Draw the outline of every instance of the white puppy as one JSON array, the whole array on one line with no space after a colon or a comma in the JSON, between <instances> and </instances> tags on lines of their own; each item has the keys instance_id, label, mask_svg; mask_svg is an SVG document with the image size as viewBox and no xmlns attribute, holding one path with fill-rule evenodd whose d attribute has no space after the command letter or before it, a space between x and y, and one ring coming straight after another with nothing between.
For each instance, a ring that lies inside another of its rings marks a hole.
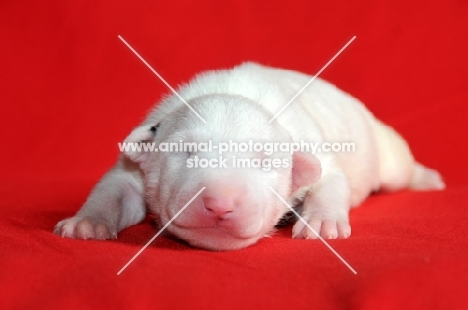
<instances>
[{"instance_id":1,"label":"white puppy","mask_svg":"<svg viewBox=\"0 0 468 310\"><path fill-rule=\"evenodd\" d=\"M277 152L269 156L262 152L246 152L226 151L221 155L229 163L223 167L207 168L194 167L195 160L220 159L217 148L211 151L146 152L126 151L119 159L115 167L109 171L95 187L84 205L75 216L61 221L55 226L55 233L63 237L86 239L103 239L116 238L118 232L143 220L147 209L162 227L202 188L207 187L167 228L169 232L195 246L215 250L232 250L249 246L273 231L276 224L288 210L271 189L287 200L295 207L301 207L301 216L324 238L348 238L352 232L347 218L350 208L359 204L374 190L394 191L407 188L419 190L444 189L444 184L437 172L424 167L415 161L405 141L391 128L378 121L359 101L323 80L317 79L307 88L273 121L269 121L312 77L297 72L271 68L252 63L245 63L231 70L208 71L199 75L177 91L205 120L205 124L176 95L165 98L138 128L133 131L124 142L131 143L151 142L156 144L187 142L205 143L211 140L215 144L229 142L261 142L288 143L304 141L316 143L333 142L352 142L355 146L355 152L293 152ZM293 229L293 238L316 238L315 234L298 220ZM246 158L253 163L262 161L264 168L235 168L232 164L236 158ZM265 158L276 158L279 167L267 170Z\"/></svg>"}]
</instances>

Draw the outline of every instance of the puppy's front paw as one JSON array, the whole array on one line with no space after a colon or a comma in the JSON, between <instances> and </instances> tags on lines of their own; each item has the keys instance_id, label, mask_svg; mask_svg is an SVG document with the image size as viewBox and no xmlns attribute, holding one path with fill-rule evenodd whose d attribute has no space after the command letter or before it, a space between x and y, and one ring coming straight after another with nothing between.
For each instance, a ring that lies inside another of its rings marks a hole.
<instances>
[{"instance_id":1,"label":"puppy's front paw","mask_svg":"<svg viewBox=\"0 0 468 310\"><path fill-rule=\"evenodd\" d=\"M301 220L299 218L293 228L292 237L299 239L305 238L306 239L318 239L317 233L324 239L334 239L339 238L343 239L348 238L351 234L351 228L349 224L348 220L329 219L316 216L314 216L309 219L305 218L303 219L307 222L308 226Z\"/></svg>"},{"instance_id":2,"label":"puppy's front paw","mask_svg":"<svg viewBox=\"0 0 468 310\"><path fill-rule=\"evenodd\" d=\"M61 221L56 225L54 229L54 233L62 237L72 238L77 239L94 239L98 240L115 239L117 238L117 232L115 228L108 224L94 218L90 217L71 217Z\"/></svg>"}]
</instances>

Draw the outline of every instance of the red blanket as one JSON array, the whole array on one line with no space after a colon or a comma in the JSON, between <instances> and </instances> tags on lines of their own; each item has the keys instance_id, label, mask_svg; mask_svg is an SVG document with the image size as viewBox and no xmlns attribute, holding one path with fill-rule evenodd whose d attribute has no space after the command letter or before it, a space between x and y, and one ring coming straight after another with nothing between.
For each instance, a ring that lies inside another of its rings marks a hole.
<instances>
[{"instance_id":1,"label":"red blanket","mask_svg":"<svg viewBox=\"0 0 468 310\"><path fill-rule=\"evenodd\" d=\"M0 307L4 309L143 308L201 308L370 309L461 309L468 306L468 242L465 235L468 230L466 164L468 43L468 5L461 1L363 1L357 4L346 1L177 1L162 4L158 1L119 2L113 1L4 1L0 6L0 82L2 161L0 215ZM243 250L217 253L191 248L165 236L158 237L120 276L115 273L158 231L149 220L123 231L115 241L81 241L59 238L51 233L56 222L75 213L101 175L111 167L118 154L117 145L168 90L154 74L117 38L118 34L124 38L174 87L202 70L229 67L246 60L315 74L353 35L358 37L320 76L362 100L380 119L393 126L408 140L418 160L442 172L448 187L444 192L405 192L375 195L350 214L353 235L347 240L330 240L330 244L357 272L356 276L318 240L291 240L291 227L284 228L271 238Z\"/></svg>"}]
</instances>

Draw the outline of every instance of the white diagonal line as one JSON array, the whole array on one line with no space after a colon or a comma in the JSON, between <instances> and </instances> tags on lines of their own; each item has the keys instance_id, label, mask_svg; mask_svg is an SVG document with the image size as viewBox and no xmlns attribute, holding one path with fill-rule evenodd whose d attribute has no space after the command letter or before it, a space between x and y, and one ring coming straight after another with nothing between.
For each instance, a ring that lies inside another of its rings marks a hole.
<instances>
[{"instance_id":1,"label":"white diagonal line","mask_svg":"<svg viewBox=\"0 0 468 310\"><path fill-rule=\"evenodd\" d=\"M354 274L358 273L351 267L349 263L348 263L330 246L303 218L294 210L292 206L283 199L273 188L269 187L272 192L298 217L299 221L300 220L322 241L328 248L331 252L341 260Z\"/></svg>"},{"instance_id":2,"label":"white diagonal line","mask_svg":"<svg viewBox=\"0 0 468 310\"><path fill-rule=\"evenodd\" d=\"M353 36L335 55L331 58L309 82L299 90L297 94L290 99L274 116L268 123L270 123L275 119L277 118L279 114L283 112L291 103L293 101L314 81L329 65L332 62L336 59L336 57L340 55L344 49L352 43L356 37L357 36Z\"/></svg>"},{"instance_id":3,"label":"white diagonal line","mask_svg":"<svg viewBox=\"0 0 468 310\"><path fill-rule=\"evenodd\" d=\"M175 214L171 220L165 225L159 231L152 239L148 241L146 245L135 254L132 258L117 274L118 275L119 275L137 258L154 240L172 223L189 205L202 191L206 189L206 187L204 187L188 202L187 202L185 206Z\"/></svg>"},{"instance_id":4,"label":"white diagonal line","mask_svg":"<svg viewBox=\"0 0 468 310\"><path fill-rule=\"evenodd\" d=\"M164 78L149 65L149 63L144 60L132 46L128 43L119 35L118 34L118 38L136 55L153 73L171 90L188 108L194 113L205 123L207 122L194 110L190 104L188 104L186 100L182 98L179 94L174 88L170 86L170 84L166 82Z\"/></svg>"}]
</instances>

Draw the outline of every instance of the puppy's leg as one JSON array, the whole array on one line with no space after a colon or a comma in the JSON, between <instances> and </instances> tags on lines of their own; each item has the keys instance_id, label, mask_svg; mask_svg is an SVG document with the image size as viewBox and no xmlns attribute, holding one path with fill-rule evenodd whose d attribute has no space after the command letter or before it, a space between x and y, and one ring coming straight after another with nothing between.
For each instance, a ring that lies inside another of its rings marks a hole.
<instances>
[{"instance_id":1,"label":"puppy's leg","mask_svg":"<svg viewBox=\"0 0 468 310\"><path fill-rule=\"evenodd\" d=\"M135 224L141 221L144 217L146 212L144 198L144 192L143 179L138 166L122 156L117 165L108 172L95 187L85 203L75 216L60 221L54 228L54 233L63 237L82 239L116 239L118 231Z\"/></svg>"},{"instance_id":2,"label":"puppy's leg","mask_svg":"<svg viewBox=\"0 0 468 310\"><path fill-rule=\"evenodd\" d=\"M379 162L380 190L391 192L408 188L414 190L441 190L446 187L439 173L435 170L426 167L415 161L413 156L407 143L394 129L375 119L374 125L379 153Z\"/></svg>"},{"instance_id":3,"label":"puppy's leg","mask_svg":"<svg viewBox=\"0 0 468 310\"><path fill-rule=\"evenodd\" d=\"M312 228L323 238L327 239L344 238L348 238L351 233L348 217L350 198L350 187L344 174L337 172L323 175L323 176L306 194L303 204L303 210L301 215L309 225ZM293 228L293 238L300 238L313 239L318 238L316 234L299 219Z\"/></svg>"},{"instance_id":4,"label":"puppy's leg","mask_svg":"<svg viewBox=\"0 0 468 310\"><path fill-rule=\"evenodd\" d=\"M411 181L409 185L409 189L416 190L422 190L420 191L429 190L441 190L445 189L445 184L443 181L441 176L436 170L428 168L419 163L415 163L414 172Z\"/></svg>"}]
</instances>

